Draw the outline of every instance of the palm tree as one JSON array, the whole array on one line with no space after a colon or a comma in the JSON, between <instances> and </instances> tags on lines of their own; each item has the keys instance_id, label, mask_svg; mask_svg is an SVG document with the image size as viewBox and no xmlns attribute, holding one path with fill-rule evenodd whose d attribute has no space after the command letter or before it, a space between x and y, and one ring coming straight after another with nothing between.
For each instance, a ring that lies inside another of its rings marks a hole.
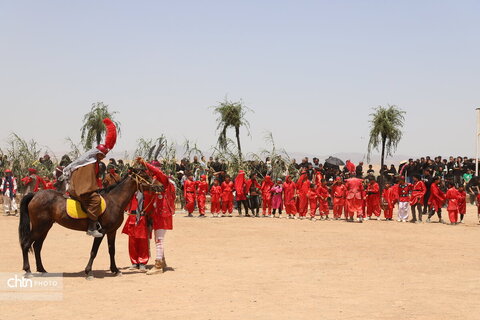
<instances>
[{"instance_id":1,"label":"palm tree","mask_svg":"<svg viewBox=\"0 0 480 320\"><path fill-rule=\"evenodd\" d=\"M106 130L104 123L102 122L104 118L110 118L115 124L117 128L118 133L120 134L120 123L114 120L114 115L118 113L114 111L109 111L108 106L101 102L96 102L98 103L93 103L90 112L84 115L83 121L83 125L81 129L81 141L86 151L92 148L94 142L100 144L102 140L102 136Z\"/></svg>"},{"instance_id":2,"label":"palm tree","mask_svg":"<svg viewBox=\"0 0 480 320\"><path fill-rule=\"evenodd\" d=\"M385 156L391 156L396 149L402 137L402 128L404 124L405 116L406 112L400 109L395 105L388 105L387 107L379 106L374 108L374 112L369 115L371 116L370 123L371 124L370 131L370 136L368 146L367 161L370 161L371 150L375 149L378 150L379 146L381 146L381 168L383 168Z\"/></svg>"},{"instance_id":3,"label":"palm tree","mask_svg":"<svg viewBox=\"0 0 480 320\"><path fill-rule=\"evenodd\" d=\"M241 160L242 154L240 140L240 127L244 126L247 130L248 134L250 134L249 129L249 122L245 118L246 112L252 110L244 105L242 101L233 102L226 99L218 105L213 107L215 112L218 116L217 121L217 130L219 130L218 144L220 149L224 151L227 149L228 143L227 137L226 133L228 128L234 128L236 138L239 157Z\"/></svg>"}]
</instances>

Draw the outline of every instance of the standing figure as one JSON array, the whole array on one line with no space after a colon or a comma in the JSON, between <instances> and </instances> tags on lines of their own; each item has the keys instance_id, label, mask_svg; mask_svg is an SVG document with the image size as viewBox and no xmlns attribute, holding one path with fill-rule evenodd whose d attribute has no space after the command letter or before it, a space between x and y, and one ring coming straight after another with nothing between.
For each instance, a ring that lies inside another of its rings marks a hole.
<instances>
[{"instance_id":1,"label":"standing figure","mask_svg":"<svg viewBox=\"0 0 480 320\"><path fill-rule=\"evenodd\" d=\"M18 208L16 200L17 186L16 178L13 175L11 169L4 170L5 176L2 180L0 190L3 195L3 201L4 215L7 216L12 212L14 212L15 216L18 216Z\"/></svg>"},{"instance_id":2,"label":"standing figure","mask_svg":"<svg viewBox=\"0 0 480 320\"><path fill-rule=\"evenodd\" d=\"M199 217L205 217L206 201L206 196L208 192L208 184L206 180L207 178L205 174L204 174L200 176L200 180L197 185L197 190L196 190L198 206L199 211L200 215Z\"/></svg>"},{"instance_id":3,"label":"standing figure","mask_svg":"<svg viewBox=\"0 0 480 320\"><path fill-rule=\"evenodd\" d=\"M331 192L333 200L333 215L335 220L339 220L340 219L345 206L346 188L342 181L341 177L337 177L333 186L332 187Z\"/></svg>"},{"instance_id":4,"label":"standing figure","mask_svg":"<svg viewBox=\"0 0 480 320\"><path fill-rule=\"evenodd\" d=\"M188 213L188 217L192 217L193 216L193 212L195 208L196 194L196 188L197 184L194 180L192 174L188 174L187 179L184 183L184 197L186 202L185 207Z\"/></svg>"},{"instance_id":5,"label":"standing figure","mask_svg":"<svg viewBox=\"0 0 480 320\"><path fill-rule=\"evenodd\" d=\"M456 225L457 223L458 216L459 210L458 201L461 196L459 192L455 187L455 184L452 182L448 182L448 189L446 193L445 197L448 202L447 210L449 214L449 218L451 226L452 225Z\"/></svg>"},{"instance_id":6,"label":"standing figure","mask_svg":"<svg viewBox=\"0 0 480 320\"><path fill-rule=\"evenodd\" d=\"M315 218L317 207L318 200L319 196L315 187L315 184L311 183L310 188L307 193L308 203L309 201L310 213L310 220L315 220ZM303 215L299 218L303 219Z\"/></svg>"},{"instance_id":7,"label":"standing figure","mask_svg":"<svg viewBox=\"0 0 480 320\"><path fill-rule=\"evenodd\" d=\"M384 212L384 216L386 221L392 221L393 217L393 209L395 205L396 200L395 196L396 192L395 188L391 186L390 182L387 181L385 185L385 189L383 190L382 197L382 201Z\"/></svg>"},{"instance_id":8,"label":"standing figure","mask_svg":"<svg viewBox=\"0 0 480 320\"><path fill-rule=\"evenodd\" d=\"M219 179L215 177L212 187L210 188L211 202L211 212L214 217L218 217L220 213L221 209L221 202L222 188L219 183Z\"/></svg>"},{"instance_id":9,"label":"standing figure","mask_svg":"<svg viewBox=\"0 0 480 320\"><path fill-rule=\"evenodd\" d=\"M407 222L409 214L409 206L410 196L412 189L412 185L405 182L405 176L399 176L398 179L399 180L396 186L396 191L399 193L395 196L398 200L398 215L397 222Z\"/></svg>"},{"instance_id":10,"label":"standing figure","mask_svg":"<svg viewBox=\"0 0 480 320\"><path fill-rule=\"evenodd\" d=\"M283 192L282 179L278 178L275 185L273 186L271 190L272 198L272 209L273 217L275 217L276 212L277 208L279 213L278 218L281 218L283 203Z\"/></svg>"},{"instance_id":11,"label":"standing figure","mask_svg":"<svg viewBox=\"0 0 480 320\"><path fill-rule=\"evenodd\" d=\"M297 212L296 203L295 198L296 200L296 184L292 181L290 176L286 176L286 178L284 184L283 183L284 199L285 209L288 216L288 218L294 218Z\"/></svg>"},{"instance_id":12,"label":"standing figure","mask_svg":"<svg viewBox=\"0 0 480 320\"><path fill-rule=\"evenodd\" d=\"M175 212L175 202L176 194L175 183L170 179L158 168L148 163L139 157L136 161L146 166L150 174L154 176L163 186L163 190L159 196L155 197L154 210L152 216L154 233L156 250L156 258L154 267L147 271L146 275L151 275L165 272L167 268L164 251L165 245L165 237L167 230L173 230L173 215Z\"/></svg>"},{"instance_id":13,"label":"standing figure","mask_svg":"<svg viewBox=\"0 0 480 320\"><path fill-rule=\"evenodd\" d=\"M130 268L131 270L138 269L142 271L146 271L146 266L150 257L149 250L149 235L145 213L143 210L143 194L138 190L134 195L126 210L128 213L128 217L123 228L122 233L129 235L128 241L129 255L132 265Z\"/></svg>"},{"instance_id":14,"label":"standing figure","mask_svg":"<svg viewBox=\"0 0 480 320\"><path fill-rule=\"evenodd\" d=\"M422 215L423 211L422 206L424 203L424 197L427 191L427 188L425 184L421 179L420 175L414 175L413 178L414 183L413 184L413 189L410 200L410 204L412 212L412 220L409 221L414 223L422 221ZM418 211L418 221L416 215L416 214Z\"/></svg>"},{"instance_id":15,"label":"standing figure","mask_svg":"<svg viewBox=\"0 0 480 320\"><path fill-rule=\"evenodd\" d=\"M428 201L429 207L430 205L431 210L426 221L427 222L429 223L431 218L435 213L436 212L439 219L439 223L444 223L443 219L442 218L441 208L443 207L445 200L445 194L440 190L439 185L441 181L439 176L433 177L433 181L431 185L430 193L430 197Z\"/></svg>"},{"instance_id":16,"label":"standing figure","mask_svg":"<svg viewBox=\"0 0 480 320\"><path fill-rule=\"evenodd\" d=\"M298 203L298 211L300 219L302 219L306 216L308 208L309 200L307 195L311 187L310 186L310 181L308 178L307 171L303 170L301 175L297 181Z\"/></svg>"},{"instance_id":17,"label":"standing figure","mask_svg":"<svg viewBox=\"0 0 480 320\"><path fill-rule=\"evenodd\" d=\"M233 201L234 183L230 180L230 176L229 175L225 175L225 181L221 184L222 190L222 217L223 215L224 217L227 212L230 217L233 211Z\"/></svg>"},{"instance_id":18,"label":"standing figure","mask_svg":"<svg viewBox=\"0 0 480 320\"><path fill-rule=\"evenodd\" d=\"M329 192L327 184L325 179L321 179L319 184L316 189L318 196L318 205L320 217L321 220L328 220L329 209L328 202Z\"/></svg>"},{"instance_id":19,"label":"standing figure","mask_svg":"<svg viewBox=\"0 0 480 320\"><path fill-rule=\"evenodd\" d=\"M241 169L235 179L235 187L237 206L238 212L241 217L242 211L242 204L245 210L245 216L248 217L249 215L248 209L249 209L247 198L247 191L248 193L245 177L245 172Z\"/></svg>"},{"instance_id":20,"label":"standing figure","mask_svg":"<svg viewBox=\"0 0 480 320\"><path fill-rule=\"evenodd\" d=\"M368 219L369 219L374 215L378 221L379 219L380 221L381 206L380 208L380 188L378 184L372 176L369 176L368 179L369 182L367 186L366 193L367 218Z\"/></svg>"},{"instance_id":21,"label":"standing figure","mask_svg":"<svg viewBox=\"0 0 480 320\"><path fill-rule=\"evenodd\" d=\"M268 216L272 215L271 214L271 207L272 203L271 194L271 189L274 185L269 175L266 175L264 180L261 185L262 199L262 211L263 217L266 217L268 212Z\"/></svg>"},{"instance_id":22,"label":"standing figure","mask_svg":"<svg viewBox=\"0 0 480 320\"><path fill-rule=\"evenodd\" d=\"M458 189L460 196L458 202L460 218L460 223L464 223L463 219L465 214L466 214L466 193L464 187L465 186L460 186Z\"/></svg>"},{"instance_id":23,"label":"standing figure","mask_svg":"<svg viewBox=\"0 0 480 320\"><path fill-rule=\"evenodd\" d=\"M363 184L363 180L355 177L346 180L346 187L347 191L346 198L346 205L348 213L348 220L352 222L355 213L359 222L363 222L364 217L363 216L363 195L364 191Z\"/></svg>"},{"instance_id":24,"label":"standing figure","mask_svg":"<svg viewBox=\"0 0 480 320\"><path fill-rule=\"evenodd\" d=\"M259 216L260 200L260 191L261 187L259 183L257 182L255 173L250 174L250 178L246 183L246 191L247 189L249 203L248 204L252 212L252 215Z\"/></svg>"}]
</instances>

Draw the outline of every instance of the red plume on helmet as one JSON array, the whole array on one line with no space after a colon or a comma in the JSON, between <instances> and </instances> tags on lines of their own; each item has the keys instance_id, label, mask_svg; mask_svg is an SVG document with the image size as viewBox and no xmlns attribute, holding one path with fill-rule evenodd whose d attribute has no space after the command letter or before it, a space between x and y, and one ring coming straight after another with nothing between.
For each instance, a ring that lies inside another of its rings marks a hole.
<instances>
[{"instance_id":1,"label":"red plume on helmet","mask_svg":"<svg viewBox=\"0 0 480 320\"><path fill-rule=\"evenodd\" d=\"M114 146L116 142L117 136L117 132L115 124L109 118L105 118L103 121L106 127L106 132L105 143L103 144L98 145L96 148L106 155Z\"/></svg>"}]
</instances>

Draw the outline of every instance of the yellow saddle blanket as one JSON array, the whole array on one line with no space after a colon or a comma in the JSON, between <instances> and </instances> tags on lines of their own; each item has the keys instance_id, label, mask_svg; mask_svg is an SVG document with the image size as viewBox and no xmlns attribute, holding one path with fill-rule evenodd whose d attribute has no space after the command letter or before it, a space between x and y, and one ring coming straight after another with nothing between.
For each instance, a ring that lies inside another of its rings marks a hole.
<instances>
[{"instance_id":1,"label":"yellow saddle blanket","mask_svg":"<svg viewBox=\"0 0 480 320\"><path fill-rule=\"evenodd\" d=\"M88 217L87 213L83 210L79 201L69 198L70 199L66 199L66 209L68 216L69 216L74 219L84 219L88 218ZM105 212L106 208L106 202L102 196L101 199L101 211L102 215Z\"/></svg>"}]
</instances>

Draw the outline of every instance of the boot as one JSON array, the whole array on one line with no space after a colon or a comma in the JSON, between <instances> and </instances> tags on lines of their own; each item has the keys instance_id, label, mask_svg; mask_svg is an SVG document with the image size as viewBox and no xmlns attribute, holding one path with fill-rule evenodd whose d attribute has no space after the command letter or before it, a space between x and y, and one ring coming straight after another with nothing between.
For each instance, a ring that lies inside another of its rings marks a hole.
<instances>
[{"instance_id":1,"label":"boot","mask_svg":"<svg viewBox=\"0 0 480 320\"><path fill-rule=\"evenodd\" d=\"M97 228L98 224L97 221L94 221L89 219L88 229L86 234L95 237L103 237L103 234L99 232Z\"/></svg>"},{"instance_id":2,"label":"boot","mask_svg":"<svg viewBox=\"0 0 480 320\"><path fill-rule=\"evenodd\" d=\"M155 260L155 264L153 268L152 268L146 272L147 275L151 275L159 273L163 273L165 268L164 267L164 258L161 260Z\"/></svg>"}]
</instances>

